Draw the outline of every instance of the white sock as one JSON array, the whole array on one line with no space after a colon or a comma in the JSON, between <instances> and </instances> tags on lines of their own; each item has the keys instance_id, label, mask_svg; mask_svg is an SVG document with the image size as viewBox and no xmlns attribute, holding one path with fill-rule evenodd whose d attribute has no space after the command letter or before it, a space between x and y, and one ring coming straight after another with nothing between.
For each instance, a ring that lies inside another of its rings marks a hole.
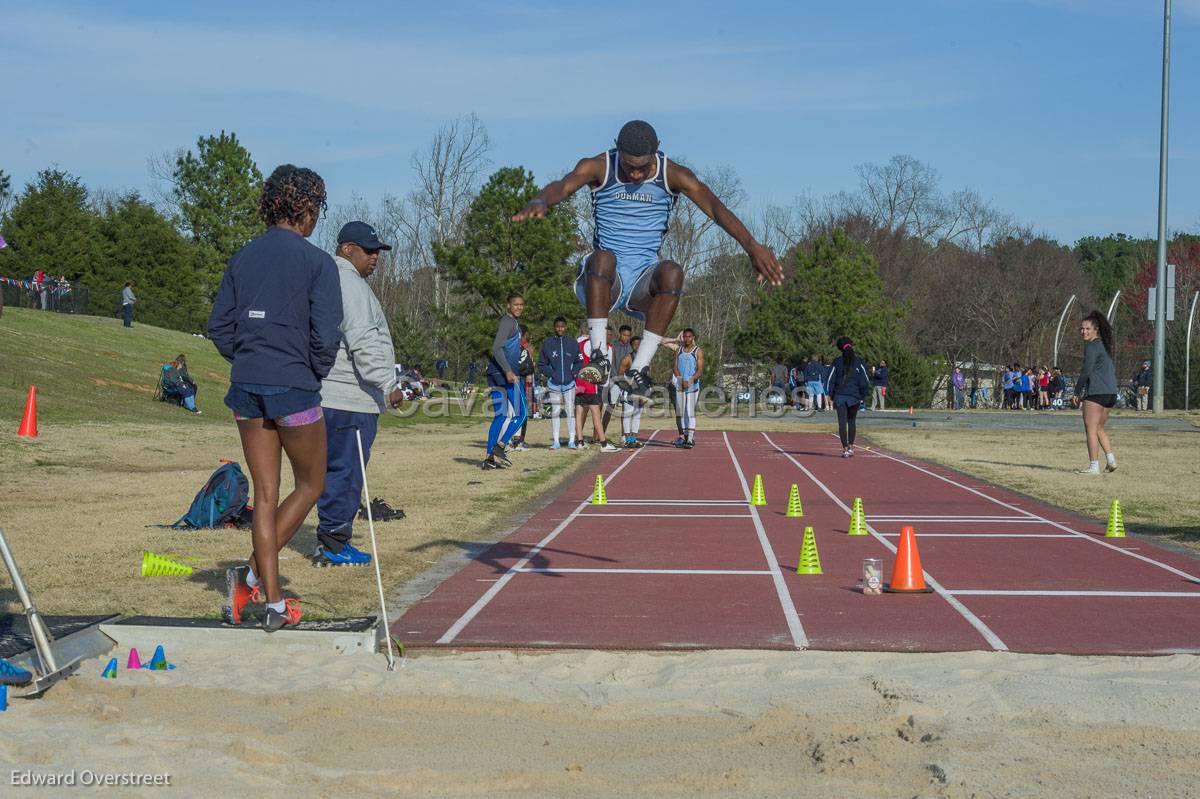
<instances>
[{"instance_id":1,"label":"white sock","mask_svg":"<svg viewBox=\"0 0 1200 799\"><path fill-rule=\"evenodd\" d=\"M251 588L255 588L259 585L259 581L253 571L252 567L248 567L248 571L246 581L247 585Z\"/></svg>"},{"instance_id":2,"label":"white sock","mask_svg":"<svg viewBox=\"0 0 1200 799\"><path fill-rule=\"evenodd\" d=\"M643 334L642 341L636 354L631 367L633 370L638 371L649 365L654 355L662 342L663 337L647 330Z\"/></svg>"},{"instance_id":3,"label":"white sock","mask_svg":"<svg viewBox=\"0 0 1200 799\"><path fill-rule=\"evenodd\" d=\"M588 318L587 323L588 324L590 348L587 354L589 357L592 350L599 350L603 352L605 349L607 330L607 318Z\"/></svg>"},{"instance_id":4,"label":"white sock","mask_svg":"<svg viewBox=\"0 0 1200 799\"><path fill-rule=\"evenodd\" d=\"M1115 454L1111 452L1109 452L1105 454L1106 458L1108 464L1112 465L1116 463Z\"/></svg>"},{"instance_id":5,"label":"white sock","mask_svg":"<svg viewBox=\"0 0 1200 799\"><path fill-rule=\"evenodd\" d=\"M284 613L286 609L285 601L281 600L282 601L271 603L267 603L267 607L273 610L278 613Z\"/></svg>"},{"instance_id":6,"label":"white sock","mask_svg":"<svg viewBox=\"0 0 1200 799\"><path fill-rule=\"evenodd\" d=\"M1089 463L1089 470L1094 471L1099 471L1099 460L1090 460Z\"/></svg>"}]
</instances>

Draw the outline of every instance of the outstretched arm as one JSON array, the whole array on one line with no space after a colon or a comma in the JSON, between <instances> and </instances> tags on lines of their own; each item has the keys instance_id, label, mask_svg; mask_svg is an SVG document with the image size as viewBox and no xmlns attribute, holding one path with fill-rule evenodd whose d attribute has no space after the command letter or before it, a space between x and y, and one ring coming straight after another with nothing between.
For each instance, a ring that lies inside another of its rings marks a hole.
<instances>
[{"instance_id":1,"label":"outstretched arm","mask_svg":"<svg viewBox=\"0 0 1200 799\"><path fill-rule=\"evenodd\" d=\"M667 181L670 186L686 196L710 218L740 244L749 256L760 282L766 281L775 286L782 285L783 271L774 253L755 239L737 216L725 206L712 190L689 169L669 160L667 170Z\"/></svg>"},{"instance_id":2,"label":"outstretched arm","mask_svg":"<svg viewBox=\"0 0 1200 799\"><path fill-rule=\"evenodd\" d=\"M574 169L564 177L549 184L519 212L512 217L512 221L520 222L532 217L544 217L550 207L564 201L585 185L599 185L604 179L606 156L601 155L580 160Z\"/></svg>"}]
</instances>

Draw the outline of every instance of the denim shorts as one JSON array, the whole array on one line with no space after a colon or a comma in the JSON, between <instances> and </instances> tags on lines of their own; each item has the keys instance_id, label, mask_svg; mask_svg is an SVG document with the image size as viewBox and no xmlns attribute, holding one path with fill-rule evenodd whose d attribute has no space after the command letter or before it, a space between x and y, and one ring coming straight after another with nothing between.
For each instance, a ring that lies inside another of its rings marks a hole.
<instances>
[{"instance_id":1,"label":"denim shorts","mask_svg":"<svg viewBox=\"0 0 1200 799\"><path fill-rule=\"evenodd\" d=\"M263 418L273 420L283 427L294 427L312 423L323 417L320 408L321 398L319 392L282 386L270 386L234 382L223 400L239 420Z\"/></svg>"}]
</instances>

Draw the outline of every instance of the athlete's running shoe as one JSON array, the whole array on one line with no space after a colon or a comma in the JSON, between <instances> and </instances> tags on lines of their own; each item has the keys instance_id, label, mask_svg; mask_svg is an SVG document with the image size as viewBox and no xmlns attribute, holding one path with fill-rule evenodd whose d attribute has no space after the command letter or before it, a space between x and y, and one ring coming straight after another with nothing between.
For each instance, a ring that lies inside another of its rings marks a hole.
<instances>
[{"instance_id":1,"label":"athlete's running shoe","mask_svg":"<svg viewBox=\"0 0 1200 799\"><path fill-rule=\"evenodd\" d=\"M556 440L551 444L550 449L555 450L557 450L561 448L561 446L560 442Z\"/></svg>"},{"instance_id":2,"label":"athlete's running shoe","mask_svg":"<svg viewBox=\"0 0 1200 799\"><path fill-rule=\"evenodd\" d=\"M284 599L285 607L283 613L279 612L268 606L265 611L262 627L268 633L277 631L284 626L297 624L301 619L302 613L298 600L291 598Z\"/></svg>"},{"instance_id":3,"label":"athlete's running shoe","mask_svg":"<svg viewBox=\"0 0 1200 799\"><path fill-rule=\"evenodd\" d=\"M598 385L606 383L610 372L610 365L606 354L603 349L593 349L590 354L590 362L580 369L578 377L583 380Z\"/></svg>"},{"instance_id":4,"label":"athlete's running shoe","mask_svg":"<svg viewBox=\"0 0 1200 799\"><path fill-rule=\"evenodd\" d=\"M18 686L28 684L32 679L33 675L29 670L19 667L9 662L8 660L0 659L0 685L11 685Z\"/></svg>"},{"instance_id":5,"label":"athlete's running shoe","mask_svg":"<svg viewBox=\"0 0 1200 799\"><path fill-rule=\"evenodd\" d=\"M1094 469L1089 467L1085 469L1080 469L1074 470L1074 474L1080 475L1093 476L1097 476L1101 474L1099 468Z\"/></svg>"},{"instance_id":6,"label":"athlete's running shoe","mask_svg":"<svg viewBox=\"0 0 1200 799\"><path fill-rule=\"evenodd\" d=\"M574 450L578 449L578 446L575 441L569 441L567 445L566 445L568 449Z\"/></svg>"},{"instance_id":7,"label":"athlete's running shoe","mask_svg":"<svg viewBox=\"0 0 1200 799\"><path fill-rule=\"evenodd\" d=\"M695 443L693 438L688 437L685 441L682 448L691 449L695 447Z\"/></svg>"},{"instance_id":8,"label":"athlete's running shoe","mask_svg":"<svg viewBox=\"0 0 1200 799\"><path fill-rule=\"evenodd\" d=\"M242 612L247 604L263 602L262 593L259 586L251 588L246 581L249 574L249 565L242 565L226 569L226 595L225 604L222 609L223 620L227 624L236 626L241 624L242 618Z\"/></svg>"},{"instance_id":9,"label":"athlete's running shoe","mask_svg":"<svg viewBox=\"0 0 1200 799\"><path fill-rule=\"evenodd\" d=\"M494 457L490 456L481 462L481 468L485 470L500 470L504 468Z\"/></svg>"},{"instance_id":10,"label":"athlete's running shoe","mask_svg":"<svg viewBox=\"0 0 1200 799\"><path fill-rule=\"evenodd\" d=\"M606 439L602 443L600 448L602 452L607 453L618 452L618 447L617 447Z\"/></svg>"},{"instance_id":11,"label":"athlete's running shoe","mask_svg":"<svg viewBox=\"0 0 1200 799\"><path fill-rule=\"evenodd\" d=\"M683 436L679 436L672 444L675 448L682 448L686 445L686 440Z\"/></svg>"},{"instance_id":12,"label":"athlete's running shoe","mask_svg":"<svg viewBox=\"0 0 1200 799\"><path fill-rule=\"evenodd\" d=\"M491 452L490 459L494 459L500 466L507 467L511 467L512 463L509 459L506 454L504 445L498 443L493 448Z\"/></svg>"},{"instance_id":13,"label":"athlete's running shoe","mask_svg":"<svg viewBox=\"0 0 1200 799\"><path fill-rule=\"evenodd\" d=\"M368 565L371 561L371 556L348 544L344 544L339 552L335 553L320 544L315 551L311 559L314 565L318 567L355 566Z\"/></svg>"},{"instance_id":14,"label":"athlete's running shoe","mask_svg":"<svg viewBox=\"0 0 1200 799\"><path fill-rule=\"evenodd\" d=\"M841 457L844 459L849 459L852 455L851 451L848 448L843 450Z\"/></svg>"},{"instance_id":15,"label":"athlete's running shoe","mask_svg":"<svg viewBox=\"0 0 1200 799\"><path fill-rule=\"evenodd\" d=\"M623 375L616 378L615 384L627 394L629 402L644 402L648 400L653 384L649 375L649 366L638 370L630 369Z\"/></svg>"},{"instance_id":16,"label":"athlete's running shoe","mask_svg":"<svg viewBox=\"0 0 1200 799\"><path fill-rule=\"evenodd\" d=\"M1105 467L1104 466L1104 471L1111 473L1117 471L1117 465L1115 461L1107 463Z\"/></svg>"},{"instance_id":17,"label":"athlete's running shoe","mask_svg":"<svg viewBox=\"0 0 1200 799\"><path fill-rule=\"evenodd\" d=\"M580 441L577 447L578 449L585 450L589 449L590 445L587 441Z\"/></svg>"},{"instance_id":18,"label":"athlete's running shoe","mask_svg":"<svg viewBox=\"0 0 1200 799\"><path fill-rule=\"evenodd\" d=\"M522 452L529 451L530 448L526 445L524 441L520 441L515 445L511 447L510 451L518 452Z\"/></svg>"}]
</instances>

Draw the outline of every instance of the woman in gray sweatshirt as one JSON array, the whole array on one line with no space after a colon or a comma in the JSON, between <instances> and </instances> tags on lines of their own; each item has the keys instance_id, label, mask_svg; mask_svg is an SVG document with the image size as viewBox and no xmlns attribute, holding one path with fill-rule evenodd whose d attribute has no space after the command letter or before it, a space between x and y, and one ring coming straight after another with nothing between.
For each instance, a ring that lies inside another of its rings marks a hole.
<instances>
[{"instance_id":1,"label":"woman in gray sweatshirt","mask_svg":"<svg viewBox=\"0 0 1200 799\"><path fill-rule=\"evenodd\" d=\"M1104 313L1094 310L1081 321L1080 333L1084 344L1083 365L1075 388L1073 403L1082 409L1089 460L1089 467L1075 472L1084 475L1100 475L1099 455L1101 450L1106 454L1106 472L1116 471L1117 465L1111 442L1104 428L1111 408L1115 406L1118 389L1112 357L1112 330Z\"/></svg>"}]
</instances>

